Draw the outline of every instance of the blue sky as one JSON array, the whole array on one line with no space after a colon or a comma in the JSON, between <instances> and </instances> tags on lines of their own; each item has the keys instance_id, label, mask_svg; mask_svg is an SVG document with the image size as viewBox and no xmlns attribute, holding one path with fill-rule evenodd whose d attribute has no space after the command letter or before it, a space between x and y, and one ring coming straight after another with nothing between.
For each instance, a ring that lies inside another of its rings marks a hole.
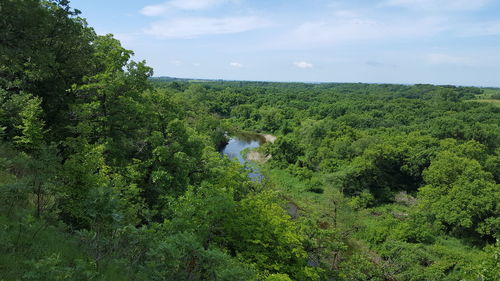
<instances>
[{"instance_id":1,"label":"blue sky","mask_svg":"<svg viewBox=\"0 0 500 281\"><path fill-rule=\"evenodd\" d=\"M72 6L82 11L83 15L99 34L113 33L125 47L135 52L135 60L144 60L155 69L155 76L245 80L324 82L422 83L487 86L500 86L500 0L267 0L99 0L71 0Z\"/></svg>"}]
</instances>

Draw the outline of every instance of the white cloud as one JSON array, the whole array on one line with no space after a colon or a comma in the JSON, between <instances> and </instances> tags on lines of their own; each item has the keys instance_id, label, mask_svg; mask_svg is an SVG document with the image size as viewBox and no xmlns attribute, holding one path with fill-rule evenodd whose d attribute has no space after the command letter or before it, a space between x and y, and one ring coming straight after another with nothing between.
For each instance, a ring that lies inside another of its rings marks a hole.
<instances>
[{"instance_id":1,"label":"white cloud","mask_svg":"<svg viewBox=\"0 0 500 281\"><path fill-rule=\"evenodd\" d=\"M238 68L242 68L243 66L243 64L236 62L232 62L229 64L231 67Z\"/></svg>"},{"instance_id":2,"label":"white cloud","mask_svg":"<svg viewBox=\"0 0 500 281\"><path fill-rule=\"evenodd\" d=\"M205 35L225 34L238 33L252 30L264 27L268 25L267 21L258 17L248 16L242 17L212 18L180 18L153 23L149 29L144 32L161 38L193 38Z\"/></svg>"},{"instance_id":3,"label":"white cloud","mask_svg":"<svg viewBox=\"0 0 500 281\"><path fill-rule=\"evenodd\" d=\"M139 12L143 15L148 16L159 16L163 14L168 10L170 6L167 1L167 3L160 4L156 5L151 5L143 7Z\"/></svg>"},{"instance_id":4,"label":"white cloud","mask_svg":"<svg viewBox=\"0 0 500 281\"><path fill-rule=\"evenodd\" d=\"M460 11L475 10L480 9L484 7L494 0L388 0L383 3L384 6L391 6L411 9L420 10L443 11Z\"/></svg>"},{"instance_id":5,"label":"white cloud","mask_svg":"<svg viewBox=\"0 0 500 281\"><path fill-rule=\"evenodd\" d=\"M175 7L179 9L188 10L198 10L210 8L217 5L222 4L225 2L230 2L227 0L173 0L169 3L174 7Z\"/></svg>"},{"instance_id":6,"label":"white cloud","mask_svg":"<svg viewBox=\"0 0 500 281\"><path fill-rule=\"evenodd\" d=\"M435 54L430 54L426 56L426 59L429 64L433 64L438 65L443 64L464 65L469 65L474 64L474 60L470 58L466 57L455 56L447 54L437 53L433 53Z\"/></svg>"},{"instance_id":7,"label":"white cloud","mask_svg":"<svg viewBox=\"0 0 500 281\"><path fill-rule=\"evenodd\" d=\"M173 9L186 10L199 10L208 9L226 2L230 2L235 0L172 0L160 4L154 5L150 5L143 7L140 11L140 13L146 16L159 16L165 14L169 10Z\"/></svg>"},{"instance_id":8,"label":"white cloud","mask_svg":"<svg viewBox=\"0 0 500 281\"><path fill-rule=\"evenodd\" d=\"M311 68L313 68L313 64L312 64L308 62L303 61L300 61L292 63L297 67L304 69Z\"/></svg>"},{"instance_id":9,"label":"white cloud","mask_svg":"<svg viewBox=\"0 0 500 281\"><path fill-rule=\"evenodd\" d=\"M371 40L412 39L426 36L435 35L446 29L439 18L427 18L411 21L400 22L382 21L366 18L358 17L350 18L336 18L319 21L307 22L300 25L286 35L281 44L281 47L292 48L298 48L336 45L336 44L356 41Z\"/></svg>"},{"instance_id":10,"label":"white cloud","mask_svg":"<svg viewBox=\"0 0 500 281\"><path fill-rule=\"evenodd\" d=\"M360 9L354 10L341 9L340 6L329 12L330 16L310 21L303 22L281 36L268 45L271 49L304 49L335 46L341 44L365 43L370 41L375 42L386 42L391 40L404 41L412 41L439 36L450 37L468 37L500 35L500 21L457 21L455 17L440 13L452 10L462 10L479 9L496 0L381 0L384 6L394 6L419 9L425 9L424 13L411 13L402 11L400 15L395 15L390 17ZM431 13L426 9L433 9L438 13Z\"/></svg>"}]
</instances>

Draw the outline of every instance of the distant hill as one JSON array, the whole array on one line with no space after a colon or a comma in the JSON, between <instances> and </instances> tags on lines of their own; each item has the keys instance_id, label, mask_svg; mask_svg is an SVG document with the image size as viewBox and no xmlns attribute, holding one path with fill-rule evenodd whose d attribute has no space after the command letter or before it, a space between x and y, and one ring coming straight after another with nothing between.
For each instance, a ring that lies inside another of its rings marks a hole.
<instances>
[{"instance_id":1,"label":"distant hill","mask_svg":"<svg viewBox=\"0 0 500 281\"><path fill-rule=\"evenodd\" d=\"M190 78L182 78L166 76L160 76L156 77L150 77L149 80L157 82L216 82L220 83L225 82L235 82L244 83L245 85L254 84L295 84L317 84L336 85L340 84L347 85L354 85L358 84L371 85L402 85L406 86L421 85L435 86L454 87L458 87L477 88L489 91L499 91L500 87L487 87L464 85L453 85L423 84L418 83L414 84L410 83L376 83L354 82L316 82L294 81L268 81L246 80L217 79Z\"/></svg>"},{"instance_id":2,"label":"distant hill","mask_svg":"<svg viewBox=\"0 0 500 281\"><path fill-rule=\"evenodd\" d=\"M166 82L175 82L173 81L180 82L207 82L220 81L224 81L221 79L206 79L186 78L181 78L165 76L162 76L158 77L150 77L149 79L153 81Z\"/></svg>"}]
</instances>

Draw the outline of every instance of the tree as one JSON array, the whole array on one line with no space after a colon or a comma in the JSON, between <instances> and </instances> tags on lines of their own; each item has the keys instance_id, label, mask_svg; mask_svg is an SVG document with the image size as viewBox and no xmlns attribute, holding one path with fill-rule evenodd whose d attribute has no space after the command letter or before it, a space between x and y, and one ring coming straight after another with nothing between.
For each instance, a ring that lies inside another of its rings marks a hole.
<instances>
[{"instance_id":1,"label":"tree","mask_svg":"<svg viewBox=\"0 0 500 281\"><path fill-rule=\"evenodd\" d=\"M147 260L139 273L139 280L162 280L166 281L173 280L199 280L228 281L243 281L253 279L255 275L249 268L219 249L215 248L207 248L202 245L195 235L187 233L178 233L164 238L150 249L147 254Z\"/></svg>"},{"instance_id":2,"label":"tree","mask_svg":"<svg viewBox=\"0 0 500 281\"><path fill-rule=\"evenodd\" d=\"M498 221L490 225L491 219L498 217L500 213L496 202L500 195L500 186L493 181L490 173L484 171L478 161L461 156L449 151L442 151L432 162L430 166L424 173L424 179L427 184L420 189L419 195L422 211L431 215L432 219L442 224L445 230L462 235L467 233L486 236L491 238L494 233L498 233L499 228Z\"/></svg>"},{"instance_id":3,"label":"tree","mask_svg":"<svg viewBox=\"0 0 500 281\"><path fill-rule=\"evenodd\" d=\"M83 19L78 17L79 11L71 9L68 5L69 1L63 0L42 1L38 0L9 0L0 2L0 87L6 90L8 97L18 94L23 91L30 93L37 97L41 98L41 105L44 111L44 118L48 127L51 128L50 135L53 139L62 136L65 132L69 119L65 117L69 105L75 99L73 94L66 92L72 85L81 82L82 77L94 71L92 55L93 47L91 43L95 37L93 29L87 27L86 23Z\"/></svg>"},{"instance_id":4,"label":"tree","mask_svg":"<svg viewBox=\"0 0 500 281\"><path fill-rule=\"evenodd\" d=\"M265 273L285 273L295 279L302 280L314 280L318 277L317 273L311 268L307 266L307 254L303 246L304 237L300 231L297 224L289 219L289 216L283 208L273 201L271 193L265 193L248 197L239 202L235 212L228 224L228 247L246 262L254 265Z\"/></svg>"},{"instance_id":5,"label":"tree","mask_svg":"<svg viewBox=\"0 0 500 281\"><path fill-rule=\"evenodd\" d=\"M14 136L14 141L17 146L27 151L34 152L38 149L40 149L44 142L44 135L45 131L44 127L45 123L41 118L43 112L40 106L41 102L41 99L27 95L25 99L25 103L24 106L20 112L19 115L21 119L21 123L15 127L20 130L21 135Z\"/></svg>"},{"instance_id":6,"label":"tree","mask_svg":"<svg viewBox=\"0 0 500 281\"><path fill-rule=\"evenodd\" d=\"M71 113L76 121L72 128L73 133L85 138L91 143L106 144L107 163L122 164L137 153L137 147L133 145L140 139L144 139L147 133L144 129L147 122L143 112L145 101L142 93L150 88L146 78L152 75L152 69L146 66L144 62L137 63L129 60L133 52L122 47L119 41L115 39L110 35L96 37L93 43L94 51L93 58L97 72L83 78L84 83L73 87L73 91L78 98L75 104L71 105Z\"/></svg>"}]
</instances>

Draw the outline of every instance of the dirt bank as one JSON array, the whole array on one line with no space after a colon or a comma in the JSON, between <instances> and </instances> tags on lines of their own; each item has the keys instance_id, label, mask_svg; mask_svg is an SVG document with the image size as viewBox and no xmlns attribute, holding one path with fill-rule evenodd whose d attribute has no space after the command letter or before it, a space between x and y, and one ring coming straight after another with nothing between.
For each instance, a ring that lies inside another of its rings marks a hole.
<instances>
[{"instance_id":1,"label":"dirt bank","mask_svg":"<svg viewBox=\"0 0 500 281\"><path fill-rule=\"evenodd\" d=\"M247 160L257 162L264 163L270 159L272 155L267 155L266 157L263 153L256 151L249 151L246 155L245 157Z\"/></svg>"},{"instance_id":2,"label":"dirt bank","mask_svg":"<svg viewBox=\"0 0 500 281\"><path fill-rule=\"evenodd\" d=\"M273 143L277 138L278 137L268 134L258 134L263 137L264 137L266 142L270 142Z\"/></svg>"}]
</instances>

